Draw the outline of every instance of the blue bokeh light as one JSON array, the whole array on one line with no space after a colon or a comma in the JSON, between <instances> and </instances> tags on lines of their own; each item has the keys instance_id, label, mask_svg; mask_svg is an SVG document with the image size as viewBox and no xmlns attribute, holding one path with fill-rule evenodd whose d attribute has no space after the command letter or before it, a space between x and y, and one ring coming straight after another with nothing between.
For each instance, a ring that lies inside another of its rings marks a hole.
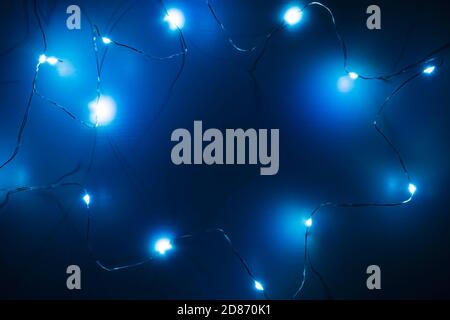
<instances>
[{"instance_id":1,"label":"blue bokeh light","mask_svg":"<svg viewBox=\"0 0 450 320\"><path fill-rule=\"evenodd\" d=\"M408 187L408 191L410 192L411 196L413 196L417 190L417 188L414 184L410 183Z\"/></svg>"},{"instance_id":2,"label":"blue bokeh light","mask_svg":"<svg viewBox=\"0 0 450 320\"><path fill-rule=\"evenodd\" d=\"M173 248L172 244L170 239L166 238L160 238L155 244L155 251L157 251L160 255L164 255L165 253Z\"/></svg>"},{"instance_id":3,"label":"blue bokeh light","mask_svg":"<svg viewBox=\"0 0 450 320\"><path fill-rule=\"evenodd\" d=\"M95 99L89 103L90 119L93 124L98 124L99 126L106 125L110 123L114 120L116 113L116 103L111 97L107 96L101 96L99 100Z\"/></svg>"},{"instance_id":4,"label":"blue bokeh light","mask_svg":"<svg viewBox=\"0 0 450 320\"><path fill-rule=\"evenodd\" d=\"M288 25L292 26L300 22L303 16L303 13L300 8L296 7L292 7L287 10L284 15L284 20Z\"/></svg>"},{"instance_id":5,"label":"blue bokeh light","mask_svg":"<svg viewBox=\"0 0 450 320\"><path fill-rule=\"evenodd\" d=\"M108 44L112 43L112 40L110 38L106 37L102 37L102 41L104 44Z\"/></svg>"},{"instance_id":6,"label":"blue bokeh light","mask_svg":"<svg viewBox=\"0 0 450 320\"><path fill-rule=\"evenodd\" d=\"M435 70L435 66L430 66L426 68L425 68L423 72L423 73L428 75L432 74Z\"/></svg>"},{"instance_id":7,"label":"blue bokeh light","mask_svg":"<svg viewBox=\"0 0 450 320\"><path fill-rule=\"evenodd\" d=\"M256 289L256 290L260 291L264 291L264 287L263 286L260 282L255 280L254 284Z\"/></svg>"},{"instance_id":8,"label":"blue bokeh light","mask_svg":"<svg viewBox=\"0 0 450 320\"><path fill-rule=\"evenodd\" d=\"M182 12L178 9L173 8L166 11L168 12L164 18L164 21L168 23L171 30L182 29L184 26L185 22L185 18Z\"/></svg>"},{"instance_id":9,"label":"blue bokeh light","mask_svg":"<svg viewBox=\"0 0 450 320\"><path fill-rule=\"evenodd\" d=\"M83 197L83 201L85 202L87 206L89 206L91 202L91 198L89 194L87 192Z\"/></svg>"}]
</instances>

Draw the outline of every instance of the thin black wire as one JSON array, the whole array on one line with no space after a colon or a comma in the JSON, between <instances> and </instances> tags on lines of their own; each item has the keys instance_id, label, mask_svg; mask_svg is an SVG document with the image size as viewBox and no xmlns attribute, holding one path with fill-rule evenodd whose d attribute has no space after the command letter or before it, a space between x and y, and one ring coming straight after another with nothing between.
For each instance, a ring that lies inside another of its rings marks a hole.
<instances>
[{"instance_id":1,"label":"thin black wire","mask_svg":"<svg viewBox=\"0 0 450 320\"><path fill-rule=\"evenodd\" d=\"M107 138L112 151L115 158L121 166L122 170L128 179L131 185L132 185L139 195L141 200L148 211L151 211L148 203L148 198L146 195L146 189L145 185L133 172L131 166L127 160L126 157L120 149L118 145L110 135L108 135Z\"/></svg>"},{"instance_id":2,"label":"thin black wire","mask_svg":"<svg viewBox=\"0 0 450 320\"><path fill-rule=\"evenodd\" d=\"M305 233L304 240L304 258L302 276L302 280L299 286L299 287L295 293L292 298L295 299L300 293L302 291L305 284L306 278L306 265L308 256L307 251L308 253L308 247L307 242L308 244L308 238L309 230L307 229Z\"/></svg>"},{"instance_id":3,"label":"thin black wire","mask_svg":"<svg viewBox=\"0 0 450 320\"><path fill-rule=\"evenodd\" d=\"M44 54L47 50L47 40L46 35L44 31L39 13L39 9L37 4L37 0L34 0L33 5L34 3L34 14L37 20L38 26L41 33L43 39L44 49Z\"/></svg>"},{"instance_id":4,"label":"thin black wire","mask_svg":"<svg viewBox=\"0 0 450 320\"><path fill-rule=\"evenodd\" d=\"M31 110L33 97L36 91L36 84L38 76L39 70L41 63L37 63L32 83L32 89L30 94L28 100L22 120L18 133L15 147L12 153L8 159L0 165L0 169L2 169L14 160L19 152L23 139L23 135L28 122L29 116ZM47 42L45 32L42 26L41 20L38 11L37 1L34 0L34 14L36 19L38 23L39 29L42 35L44 47L44 55L47 49Z\"/></svg>"},{"instance_id":5,"label":"thin black wire","mask_svg":"<svg viewBox=\"0 0 450 320\"><path fill-rule=\"evenodd\" d=\"M233 254L239 261L245 270L248 275L253 281L253 282L257 282L258 281L251 270L246 260L245 259L233 244L230 238L224 230L220 228L213 228L209 229L206 229L203 233L209 234L214 233L218 233L223 236L223 237L230 248ZM195 236L192 234L188 234L183 236L179 237L180 241L182 239L194 238ZM267 300L271 300L265 289L262 291L263 294Z\"/></svg>"},{"instance_id":6,"label":"thin black wire","mask_svg":"<svg viewBox=\"0 0 450 320\"><path fill-rule=\"evenodd\" d=\"M37 87L38 74L42 63L38 62L36 66L32 84L32 90L29 96L24 116L21 123L18 134L15 148L12 154L5 162L0 165L0 169L3 168L14 160L18 154L22 144L24 132L28 122L34 96L36 95L49 102L55 106L61 109L74 119L84 123L68 110L55 102L45 97L38 92ZM75 168L77 169L70 171L62 176L55 182L49 185L33 186L24 186L11 189L1 189L6 192L4 199L0 204L0 209L3 209L9 202L11 196L18 193L35 191L56 189L62 187L77 186L85 190L82 184L75 182L61 182L66 178L76 173L79 168ZM39 27L40 32L42 35L44 47L44 55L47 49L47 43L46 34L43 28L39 12L40 11L36 0L33 3L33 11Z\"/></svg>"},{"instance_id":7,"label":"thin black wire","mask_svg":"<svg viewBox=\"0 0 450 320\"><path fill-rule=\"evenodd\" d=\"M46 190L52 190L63 187L71 187L76 186L83 190L85 190L85 189L82 184L75 182L61 182L63 183L58 183L54 184L39 186L27 186L14 188L7 191L1 203L0 201L0 210L4 208L9 202L11 196L18 193L27 192Z\"/></svg>"},{"instance_id":8,"label":"thin black wire","mask_svg":"<svg viewBox=\"0 0 450 320\"><path fill-rule=\"evenodd\" d=\"M135 52L136 53L144 56L151 59L158 60L169 60L179 56L183 56L187 53L184 51L176 53L166 56L158 56L148 53L136 48L126 44L124 44L114 40L111 40L111 42L119 47L122 47L130 50Z\"/></svg>"},{"instance_id":9,"label":"thin black wire","mask_svg":"<svg viewBox=\"0 0 450 320\"><path fill-rule=\"evenodd\" d=\"M91 226L91 219L90 210L88 207L88 215L86 233L86 238L89 254L95 262L97 266L106 271L117 271L137 267L145 264L151 261L154 257L150 257L138 262L126 265L111 267L102 262L95 256L90 236ZM177 28L180 35L180 42L183 52L169 56L164 58L153 56L133 47L113 41L112 42L117 45L126 48L150 58L155 58L159 60L171 59L181 55L182 57L182 64L175 79L172 83L165 101L169 98L176 83L181 75L184 68L185 60L185 56L187 52L187 46L183 34L179 28ZM97 92L100 92L100 83L102 68L106 55L106 50L100 61L98 54L98 48L96 42L97 37L101 37L100 31L96 25L93 25L89 18L89 20L94 29L94 52L96 57L97 67L97 77L98 81ZM114 151L117 158L118 147L114 145L113 151ZM168 13L162 0L160 3L163 7L166 13ZM161 112L164 108L166 101L160 109ZM123 164L124 159L119 163ZM124 15L122 13L120 20Z\"/></svg>"},{"instance_id":10,"label":"thin black wire","mask_svg":"<svg viewBox=\"0 0 450 320\"><path fill-rule=\"evenodd\" d=\"M32 186L23 186L9 189L7 188L0 189L0 191L5 192L4 198L0 204L0 210L6 207L8 204L12 195L25 192L45 191L54 190L63 187L71 187L75 186L82 190L86 193L86 190L83 184L76 182L62 182L67 178L74 175L80 171L81 166L77 165L75 168L69 171L61 176L52 183L48 185Z\"/></svg>"},{"instance_id":11,"label":"thin black wire","mask_svg":"<svg viewBox=\"0 0 450 320\"><path fill-rule=\"evenodd\" d=\"M324 289L326 296L328 300L333 300L333 295L332 295L330 287L327 284L324 278L316 269L313 264L310 256L310 252L308 250L308 260L310 268L312 272L319 280L321 284Z\"/></svg>"},{"instance_id":12,"label":"thin black wire","mask_svg":"<svg viewBox=\"0 0 450 320\"><path fill-rule=\"evenodd\" d=\"M139 1L140 0L136 0L134 1L123 1L122 4L126 3L130 3L129 4L120 14L116 20L114 20L109 28L109 33L110 33L115 29L118 24L126 15ZM114 11L109 20L111 21L117 12L118 12L119 8L116 8L118 9Z\"/></svg>"},{"instance_id":13,"label":"thin black wire","mask_svg":"<svg viewBox=\"0 0 450 320\"><path fill-rule=\"evenodd\" d=\"M253 74L256 70L258 64L263 57L273 36L282 30L287 26L283 23L273 28L265 37L265 38L262 49L259 54L254 61L252 65L249 69L249 73Z\"/></svg>"},{"instance_id":14,"label":"thin black wire","mask_svg":"<svg viewBox=\"0 0 450 320\"><path fill-rule=\"evenodd\" d=\"M180 66L173 80L170 85L167 93L161 104L150 120L148 124L150 125L159 118L159 117L166 108L171 98L176 85L180 78L184 70L186 62L186 56L188 52L188 47L183 33L181 29L177 25L177 31L179 34L179 38L181 49L181 51L167 56L156 56L148 53L136 48L111 39L110 39L112 43L116 45L127 49L151 59L162 60L167 60L172 59L177 57L181 57L181 61ZM99 67L100 68L99 73L100 73L104 63L106 56L108 48L106 48L100 62ZM169 14L163 0L158 0L158 2L167 16ZM135 3L133 3L119 18L119 20L123 18L126 12L133 7ZM101 37L101 34L97 26L95 26L96 32L98 37ZM140 141L146 132L137 139ZM113 26L110 31L117 25L113 22Z\"/></svg>"},{"instance_id":15,"label":"thin black wire","mask_svg":"<svg viewBox=\"0 0 450 320\"><path fill-rule=\"evenodd\" d=\"M0 165L0 169L2 169L14 160L19 152L22 144L23 139L23 135L28 122L30 112L34 95L36 91L36 83L40 66L40 64L38 63L35 71L32 83L32 89L30 94L28 100L19 130L17 136L16 144L14 149L12 153L9 158Z\"/></svg>"},{"instance_id":16,"label":"thin black wire","mask_svg":"<svg viewBox=\"0 0 450 320\"><path fill-rule=\"evenodd\" d=\"M70 110L66 107L47 97L41 94L40 92L36 91L35 94L47 102L51 105L59 109L68 115L69 117L78 122L82 125L89 128L95 128L95 125L92 124L85 121L81 119L77 116Z\"/></svg>"},{"instance_id":17,"label":"thin black wire","mask_svg":"<svg viewBox=\"0 0 450 320\"><path fill-rule=\"evenodd\" d=\"M165 98L159 109L155 115L153 121L155 121L163 111L166 107L171 97L176 85L182 74L184 70L186 62L186 56L188 49L185 39L184 35L180 27L177 26L177 31L179 34L179 39L181 48L183 53L185 53L180 56L182 57L180 66L176 75L170 86ZM170 15L168 11L163 0L158 0L160 4L166 15Z\"/></svg>"},{"instance_id":18,"label":"thin black wire","mask_svg":"<svg viewBox=\"0 0 450 320\"><path fill-rule=\"evenodd\" d=\"M112 34L112 33L118 24L126 15L137 3L140 0L136 0L132 2L131 2L129 6L122 12L116 20L111 23L111 25L108 30L108 34ZM100 70L102 70L106 58L107 52L108 54L109 47L106 47L102 55L100 66ZM110 19L110 21L114 18L112 17L116 14L113 14Z\"/></svg>"},{"instance_id":19,"label":"thin black wire","mask_svg":"<svg viewBox=\"0 0 450 320\"><path fill-rule=\"evenodd\" d=\"M233 48L239 52L243 52L247 53L252 52L257 49L258 45L253 46L248 49L238 46L235 42L228 34L228 32L225 26L219 18L212 6L211 2L210 0L206 0L206 3L213 17L216 22L220 27L227 38L227 39L229 43Z\"/></svg>"}]
</instances>

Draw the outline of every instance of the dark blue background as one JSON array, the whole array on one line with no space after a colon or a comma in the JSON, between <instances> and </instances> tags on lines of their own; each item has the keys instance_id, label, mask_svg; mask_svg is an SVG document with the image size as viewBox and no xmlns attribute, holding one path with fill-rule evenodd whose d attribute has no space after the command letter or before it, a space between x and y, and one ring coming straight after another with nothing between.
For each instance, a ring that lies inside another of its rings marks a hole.
<instances>
[{"instance_id":1,"label":"dark blue background","mask_svg":"<svg viewBox=\"0 0 450 320\"><path fill-rule=\"evenodd\" d=\"M162 62L147 59L121 48L111 47L106 58L102 78L102 92L116 99L118 115L110 125L99 129L94 165L85 182L92 197L92 242L96 256L106 264L119 265L145 259L153 250L153 240L160 235L177 236L219 226L225 230L273 298L290 298L299 285L303 261L304 219L322 201L397 201L407 197L407 182L394 155L373 128L372 121L379 105L402 79L398 78L389 83L357 80L351 93L340 93L335 83L344 75L342 53L327 13L316 7L307 10L300 25L274 37L256 72L261 91L257 93L247 70L256 55L239 54L230 47L203 0L167 1L165 5L182 9L186 17L184 32L189 50L184 71L162 115L152 122L180 65L180 58ZM418 78L393 99L383 118L383 127L402 152L418 190L413 202L402 207L366 209L325 209L315 217L309 244L311 258L337 298L450 298L449 215L449 100L450 70L446 62L432 77ZM179 243L171 254L141 268L113 273L101 271L88 254L85 232L87 213L78 188L66 188L52 191L16 194L0 213L0 298L130 298L254 299L262 298L220 235L207 235ZM381 1L376 2L382 9L382 31L369 31L366 27L366 8L374 1L325 1L334 12L349 49L349 68L361 74L385 75L417 60L450 39L449 1ZM43 66L38 83L40 92L66 106L84 120L89 120L88 103L95 98L96 75L90 28L85 13L105 32L111 25L113 12L127 7L120 1L76 1L82 7L82 30L69 31L65 26L66 8L75 1L38 1L48 39L48 53L71 63L75 73L61 77L55 68ZM84 181L94 133L39 98L35 98L21 151L14 162L0 171L0 188L48 184L80 164L82 169L69 180ZM1 1L0 9L0 161L6 160L15 146L17 131L25 109L36 62L44 47L29 1ZM170 160L170 133L177 128L192 128L194 120L202 120L205 128L280 128L280 170L277 176L260 176L257 166L174 166ZM163 12L157 1L139 1L110 34L111 38L160 56L179 51L178 35L162 21ZM213 5L234 38L243 46L253 44L256 38L278 23L290 1L214 0ZM65 288L67 265L76 264L82 268L82 291L72 293ZM366 266L373 264L382 266L382 291L366 290ZM309 275L302 298L325 298L324 292L317 278ZM120 150L121 156L113 152L112 144Z\"/></svg>"}]
</instances>

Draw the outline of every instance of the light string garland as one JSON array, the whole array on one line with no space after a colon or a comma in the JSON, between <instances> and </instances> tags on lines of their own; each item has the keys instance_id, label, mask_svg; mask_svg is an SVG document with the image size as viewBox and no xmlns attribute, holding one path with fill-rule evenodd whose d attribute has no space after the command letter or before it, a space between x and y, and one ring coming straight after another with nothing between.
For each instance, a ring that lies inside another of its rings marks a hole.
<instances>
[{"instance_id":1,"label":"light string garland","mask_svg":"<svg viewBox=\"0 0 450 320\"><path fill-rule=\"evenodd\" d=\"M308 267L319 279L326 292L328 298L332 298L330 290L323 278L312 264L308 247L308 240L313 223L313 218L321 209L330 208L391 207L404 205L412 201L417 188L413 183L405 162L399 150L383 131L379 125L380 119L385 108L392 98L412 81L424 76L429 76L444 63L437 55L450 48L450 42L434 50L418 61L405 67L394 73L382 76L371 76L361 75L348 69L348 54L345 42L338 29L334 15L330 8L319 2L310 2L301 8L293 7L287 10L284 16L284 21L265 34L263 43L246 49L241 47L228 35L228 31L214 10L210 0L205 1L214 19L228 39L228 43L238 52L251 53L262 47L248 71L253 74L264 55L271 39L278 32L301 21L305 9L315 6L325 9L329 13L337 38L341 44L344 60L344 70L350 79L375 80L387 81L413 71L411 76L404 81L388 96L380 107L373 123L375 129L383 138L395 154L407 179L409 197L402 201L390 203L344 203L324 202L314 209L305 222L304 260L300 285L292 297L296 300L304 288ZM167 10L162 0L159 0L165 14L165 20L171 29L179 31L179 36L181 51L167 56L156 56L112 39L108 36L101 35L98 27L88 18L92 31L92 40L96 62L97 77L95 105L99 105L103 96L101 90L101 74L107 51L111 44L151 59L163 61L181 57L181 64L174 80L171 84L167 95L159 111L155 117L163 110L169 99L175 86L183 71L188 50L184 36L181 30L184 24L184 18L179 10ZM85 179L91 170L94 162L98 130L100 123L99 115L95 114L94 125L79 118L67 108L39 93L37 89L37 81L40 68L46 64L51 66L63 62L58 58L46 55L47 49L47 39L41 20L36 0L34 0L33 5L34 14L43 40L44 50L37 63L32 83L32 90L29 96L24 115L18 132L16 145L10 157L0 165L1 170L15 159L21 147L34 96L38 96L84 126L94 129L94 139L90 154L88 168ZM82 198L88 211L86 234L87 243L90 255L101 269L110 272L124 270L141 266L154 260L156 256L152 255L140 261L131 264L112 267L105 264L95 257L91 241L91 208L92 198L83 183L62 181L78 170L66 174L52 184L44 186L31 186L0 190L6 193L4 200L0 204L0 209L4 208L8 203L12 195L23 192L29 192L43 190L52 190L63 187L76 187L82 190ZM217 233L222 236L253 282L255 289L262 292L265 298L270 298L262 282L254 275L245 259L234 246L230 238L222 228L206 229L203 234ZM199 235L187 234L174 239L162 238L155 243L155 253L162 256L174 248L179 241L192 238ZM136 2L132 2L122 13L109 30L110 35L117 24ZM98 43L100 39L104 47L104 54L100 57ZM113 141L109 141L114 146Z\"/></svg>"}]
</instances>

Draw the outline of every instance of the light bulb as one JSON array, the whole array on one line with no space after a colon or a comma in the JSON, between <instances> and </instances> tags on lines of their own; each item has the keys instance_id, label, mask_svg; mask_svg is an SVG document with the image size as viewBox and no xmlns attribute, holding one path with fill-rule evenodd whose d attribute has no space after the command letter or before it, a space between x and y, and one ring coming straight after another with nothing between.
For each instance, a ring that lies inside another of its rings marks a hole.
<instances>
[{"instance_id":1,"label":"light bulb","mask_svg":"<svg viewBox=\"0 0 450 320\"><path fill-rule=\"evenodd\" d=\"M176 9L169 9L168 11L167 9L167 14L164 18L164 20L168 23L171 30L181 29L184 27L185 19L183 14L180 10Z\"/></svg>"},{"instance_id":2,"label":"light bulb","mask_svg":"<svg viewBox=\"0 0 450 320\"><path fill-rule=\"evenodd\" d=\"M359 75L357 73L353 72L349 72L348 74L351 79L354 80L358 79Z\"/></svg>"},{"instance_id":3,"label":"light bulb","mask_svg":"<svg viewBox=\"0 0 450 320\"><path fill-rule=\"evenodd\" d=\"M426 68L423 71L423 73L428 75L432 74L435 70L435 66L430 66Z\"/></svg>"},{"instance_id":4,"label":"light bulb","mask_svg":"<svg viewBox=\"0 0 450 320\"><path fill-rule=\"evenodd\" d=\"M408 191L410 192L411 196L413 196L417 190L417 188L414 184L410 183L408 187Z\"/></svg>"},{"instance_id":5,"label":"light bulb","mask_svg":"<svg viewBox=\"0 0 450 320\"><path fill-rule=\"evenodd\" d=\"M46 60L46 62L50 64L51 65L55 65L60 61L55 57L47 57Z\"/></svg>"},{"instance_id":6,"label":"light bulb","mask_svg":"<svg viewBox=\"0 0 450 320\"><path fill-rule=\"evenodd\" d=\"M155 252L156 250L159 254L164 255L166 252L167 251L171 250L173 247L170 240L171 239L163 238L157 241L155 245Z\"/></svg>"},{"instance_id":7,"label":"light bulb","mask_svg":"<svg viewBox=\"0 0 450 320\"><path fill-rule=\"evenodd\" d=\"M39 63L42 64L46 62L47 58L45 54L41 54L43 55L40 55L39 59Z\"/></svg>"},{"instance_id":8,"label":"light bulb","mask_svg":"<svg viewBox=\"0 0 450 320\"><path fill-rule=\"evenodd\" d=\"M254 284L256 289L259 291L264 291L264 288L260 282L255 280Z\"/></svg>"},{"instance_id":9,"label":"light bulb","mask_svg":"<svg viewBox=\"0 0 450 320\"><path fill-rule=\"evenodd\" d=\"M90 195L87 193L83 196L83 200L86 204L88 206L90 205L91 199Z\"/></svg>"},{"instance_id":10,"label":"light bulb","mask_svg":"<svg viewBox=\"0 0 450 320\"><path fill-rule=\"evenodd\" d=\"M287 24L292 26L293 25L297 24L302 19L303 13L298 7L293 7L289 9L288 9L285 14L284 16L284 20Z\"/></svg>"},{"instance_id":11,"label":"light bulb","mask_svg":"<svg viewBox=\"0 0 450 320\"><path fill-rule=\"evenodd\" d=\"M107 96L101 96L99 100L95 99L89 103L90 114L90 118L92 123L100 126L108 124L112 122L116 114L116 103L111 97Z\"/></svg>"}]
</instances>

